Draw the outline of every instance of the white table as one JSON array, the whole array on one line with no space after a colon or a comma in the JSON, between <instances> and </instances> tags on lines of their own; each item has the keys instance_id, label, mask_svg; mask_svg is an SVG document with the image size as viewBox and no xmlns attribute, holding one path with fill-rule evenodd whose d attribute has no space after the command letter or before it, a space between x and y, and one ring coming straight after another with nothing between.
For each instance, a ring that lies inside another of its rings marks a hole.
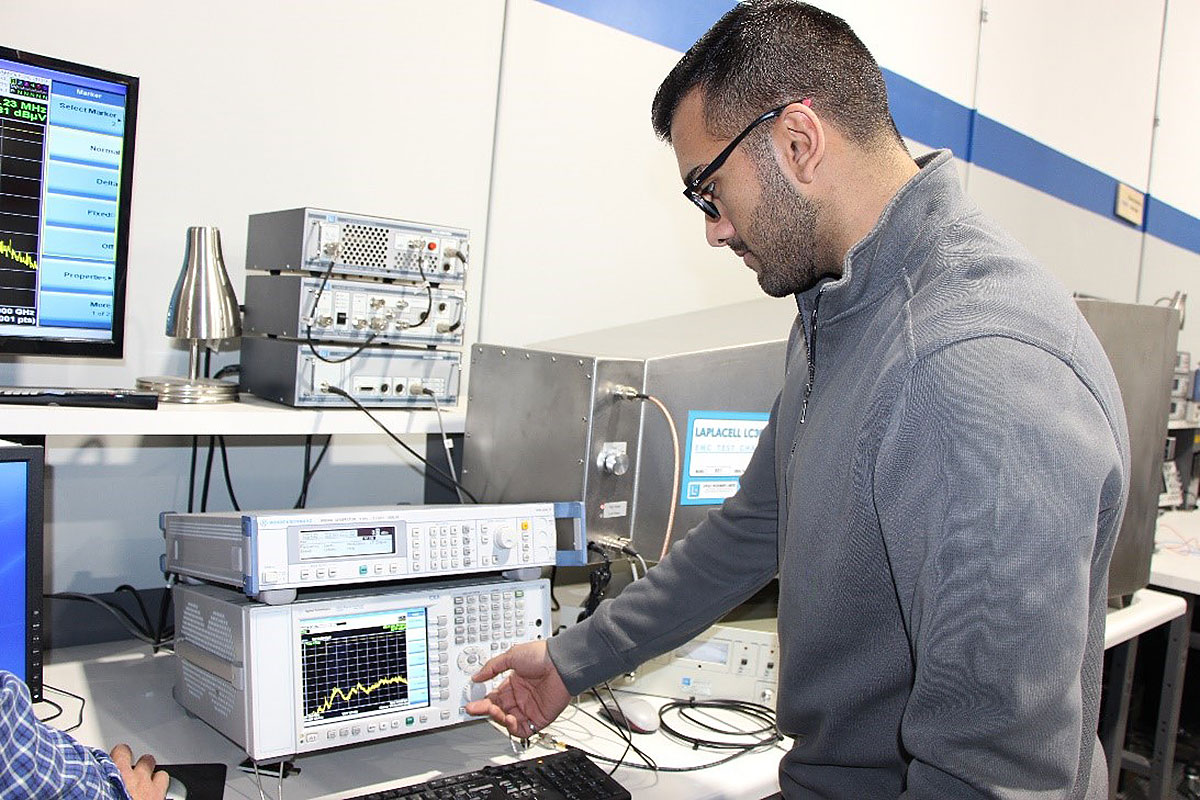
<instances>
[{"instance_id":1,"label":"white table","mask_svg":"<svg viewBox=\"0 0 1200 800\"><path fill-rule=\"evenodd\" d=\"M1150 585L1170 591L1176 602L1183 604L1183 609L1169 624L1153 756L1149 760L1126 751L1116 764L1110 753L1110 786L1114 788L1119 768L1127 768L1150 777L1150 797L1163 798L1170 796L1170 786L1189 643L1193 647L1198 646L1197 636L1190 630L1196 595L1200 593L1200 511L1166 512L1158 518L1155 549L1151 563ZM1110 668L1109 685L1112 692L1118 680L1124 686L1124 699L1132 680L1133 659L1137 649L1131 646L1115 653ZM1123 717L1119 724L1123 735L1125 721Z\"/></svg>"},{"instance_id":2,"label":"white table","mask_svg":"<svg viewBox=\"0 0 1200 800\"><path fill-rule=\"evenodd\" d=\"M125 642L53 650L48 654L44 683L74 692L87 699L82 726L72 734L87 744L108 749L117 742L130 742L136 754L150 751L163 763L221 762L229 766L225 798L259 798L254 778L236 769L246 754L200 720L188 717L171 696L174 670L170 654L151 655L147 646ZM386 786L419 781L514 760L509 737L486 721L371 744L300 756L296 761L303 771L284 780L285 799L346 797ZM651 773L621 767L614 776L639 800L761 798L778 790L777 767L784 750L777 748L746 755L722 766L689 773ZM625 745L616 735L579 711L570 709L548 730L558 738L605 756L620 757ZM662 766L702 765L720 759L720 754L697 752L657 734L637 736L636 743ZM64 714L52 723L67 728L78 720L78 702L48 690L47 696L65 707ZM274 797L275 779L263 778L268 796ZM550 752L541 748L530 748L530 757Z\"/></svg>"},{"instance_id":3,"label":"white table","mask_svg":"<svg viewBox=\"0 0 1200 800\"><path fill-rule=\"evenodd\" d=\"M1143 588L1134 594L1129 605L1120 609L1110 609L1107 613L1104 649L1112 651L1106 682L1108 699L1099 726L1100 737L1107 757L1109 772L1109 798L1115 798L1121 769L1134 769L1151 777L1151 798L1166 798L1174 756L1175 732L1178 726L1180 691L1169 691L1167 685L1176 671L1170 656L1164 669L1164 686L1163 701L1160 706L1153 759L1147 760L1124 749L1129 705L1137 648L1137 637L1143 633L1164 624L1170 624L1169 635L1190 624L1189 608L1183 597Z\"/></svg>"}]
</instances>

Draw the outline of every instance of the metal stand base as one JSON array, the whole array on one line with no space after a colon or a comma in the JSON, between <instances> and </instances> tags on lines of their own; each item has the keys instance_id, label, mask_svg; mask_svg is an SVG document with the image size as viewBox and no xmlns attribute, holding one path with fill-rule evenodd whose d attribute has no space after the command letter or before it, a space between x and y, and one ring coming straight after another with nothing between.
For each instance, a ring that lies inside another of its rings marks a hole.
<instances>
[{"instance_id":1,"label":"metal stand base","mask_svg":"<svg viewBox=\"0 0 1200 800\"><path fill-rule=\"evenodd\" d=\"M138 389L157 392L160 401L187 404L204 404L230 402L238 400L238 385L226 381L204 378L190 378L171 376L149 376L136 379L136 385Z\"/></svg>"}]
</instances>

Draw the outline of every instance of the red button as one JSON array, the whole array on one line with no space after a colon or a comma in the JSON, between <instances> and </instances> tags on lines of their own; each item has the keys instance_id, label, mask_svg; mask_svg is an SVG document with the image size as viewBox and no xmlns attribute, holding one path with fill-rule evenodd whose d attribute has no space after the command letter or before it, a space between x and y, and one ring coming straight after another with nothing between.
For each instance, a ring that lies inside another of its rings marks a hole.
<instances>
[{"instance_id":1,"label":"red button","mask_svg":"<svg viewBox=\"0 0 1200 800\"><path fill-rule=\"evenodd\" d=\"M427 246L429 250L436 250L437 248L437 243L433 241L430 241Z\"/></svg>"}]
</instances>

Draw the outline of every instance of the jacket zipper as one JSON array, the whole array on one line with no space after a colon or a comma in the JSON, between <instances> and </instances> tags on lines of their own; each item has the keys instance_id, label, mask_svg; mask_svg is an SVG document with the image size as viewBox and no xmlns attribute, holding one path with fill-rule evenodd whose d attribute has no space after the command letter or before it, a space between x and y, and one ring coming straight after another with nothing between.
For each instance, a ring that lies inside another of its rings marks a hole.
<instances>
[{"instance_id":1,"label":"jacket zipper","mask_svg":"<svg viewBox=\"0 0 1200 800\"><path fill-rule=\"evenodd\" d=\"M821 286L814 300L814 305L811 313L809 331L805 337L806 351L808 363L808 378L803 399L801 416L799 422L800 426L805 423L807 409L809 401L815 382L815 362L818 326L818 311L821 298L825 287Z\"/></svg>"}]
</instances>

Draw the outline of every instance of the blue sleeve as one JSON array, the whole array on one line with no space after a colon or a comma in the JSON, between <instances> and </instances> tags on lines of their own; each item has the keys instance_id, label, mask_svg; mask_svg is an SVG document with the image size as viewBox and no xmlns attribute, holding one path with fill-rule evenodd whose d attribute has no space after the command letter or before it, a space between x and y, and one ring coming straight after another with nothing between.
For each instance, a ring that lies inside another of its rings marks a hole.
<instances>
[{"instance_id":1,"label":"blue sleeve","mask_svg":"<svg viewBox=\"0 0 1200 800\"><path fill-rule=\"evenodd\" d=\"M104 800L130 800L119 772L108 756L101 751L81 745L70 736L40 722L34 714L28 689L23 682L10 673L0 671L0 797L54 797L66 800L79 800L100 798Z\"/></svg>"}]
</instances>

